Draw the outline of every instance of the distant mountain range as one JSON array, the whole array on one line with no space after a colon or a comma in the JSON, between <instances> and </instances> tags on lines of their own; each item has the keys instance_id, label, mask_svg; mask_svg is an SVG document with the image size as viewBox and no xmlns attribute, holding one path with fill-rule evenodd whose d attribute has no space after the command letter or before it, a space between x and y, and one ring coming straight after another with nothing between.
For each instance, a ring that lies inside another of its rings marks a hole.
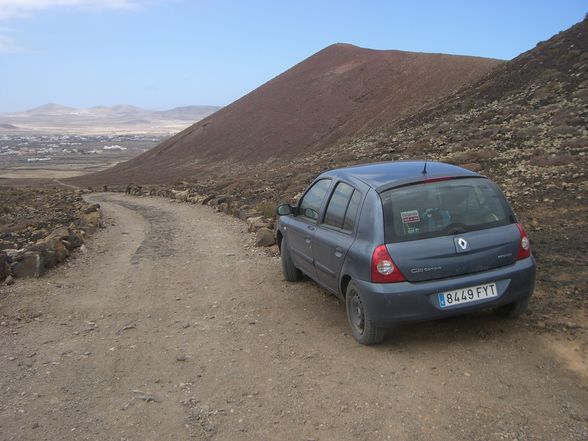
<instances>
[{"instance_id":1,"label":"distant mountain range","mask_svg":"<svg viewBox=\"0 0 588 441\"><path fill-rule=\"evenodd\" d=\"M114 132L169 133L174 133L217 111L221 107L211 106L191 106L179 107L163 111L155 111L143 109L132 105L123 104L110 107L104 106L98 106L85 109L65 106L54 103L50 103L22 112L0 114L0 132L69 133L101 133Z\"/></svg>"}]
</instances>

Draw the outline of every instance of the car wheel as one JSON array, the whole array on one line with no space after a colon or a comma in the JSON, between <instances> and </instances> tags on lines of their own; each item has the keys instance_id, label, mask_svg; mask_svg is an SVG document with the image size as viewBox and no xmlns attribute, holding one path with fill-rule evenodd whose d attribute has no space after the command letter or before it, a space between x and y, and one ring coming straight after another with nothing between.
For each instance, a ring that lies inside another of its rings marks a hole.
<instances>
[{"instance_id":1,"label":"car wheel","mask_svg":"<svg viewBox=\"0 0 588 441\"><path fill-rule=\"evenodd\" d=\"M370 315L370 311L367 309L360 293L352 281L348 285L346 292L346 305L348 320L351 327L353 337L359 343L365 345L371 345L381 343L385 337L385 333L384 329L375 326L372 321Z\"/></svg>"},{"instance_id":2,"label":"car wheel","mask_svg":"<svg viewBox=\"0 0 588 441\"><path fill-rule=\"evenodd\" d=\"M301 276L300 270L295 267L291 257L291 256L285 236L281 242L281 262L284 278L288 281L292 282L300 280Z\"/></svg>"},{"instance_id":3,"label":"car wheel","mask_svg":"<svg viewBox=\"0 0 588 441\"><path fill-rule=\"evenodd\" d=\"M525 298L503 306L498 307L493 310L496 315L501 318L510 319L515 319L524 313L525 313L528 307L528 303L529 299Z\"/></svg>"}]
</instances>

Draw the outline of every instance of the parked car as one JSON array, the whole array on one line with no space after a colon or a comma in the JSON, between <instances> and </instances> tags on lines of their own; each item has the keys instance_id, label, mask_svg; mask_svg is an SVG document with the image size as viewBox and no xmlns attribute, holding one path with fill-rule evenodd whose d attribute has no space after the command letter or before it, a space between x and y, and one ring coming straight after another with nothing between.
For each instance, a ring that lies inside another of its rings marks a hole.
<instances>
[{"instance_id":1,"label":"parked car","mask_svg":"<svg viewBox=\"0 0 588 441\"><path fill-rule=\"evenodd\" d=\"M407 162L400 161L362 165L328 171L317 177L304 193L296 206L280 205L276 211L279 217L277 235L284 277L289 281L297 281L304 274L345 301L349 323L354 337L362 345L382 342L387 328L403 323L443 318L484 308L492 308L500 317L515 318L525 311L534 287L536 267L527 235L497 184L480 174L449 164L419 161Z\"/></svg>"}]
</instances>

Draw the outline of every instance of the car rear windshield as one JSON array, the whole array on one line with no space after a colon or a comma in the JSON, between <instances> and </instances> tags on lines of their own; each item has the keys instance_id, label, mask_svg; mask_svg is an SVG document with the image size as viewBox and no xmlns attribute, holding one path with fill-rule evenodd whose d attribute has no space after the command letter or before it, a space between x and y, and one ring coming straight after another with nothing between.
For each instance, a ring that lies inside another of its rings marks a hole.
<instances>
[{"instance_id":1,"label":"car rear windshield","mask_svg":"<svg viewBox=\"0 0 588 441\"><path fill-rule=\"evenodd\" d=\"M383 203L386 239L387 243L406 241L457 234L505 225L514 222L514 216L499 188L490 180L483 178L461 178L447 180L427 182L384 191L380 195Z\"/></svg>"}]
</instances>

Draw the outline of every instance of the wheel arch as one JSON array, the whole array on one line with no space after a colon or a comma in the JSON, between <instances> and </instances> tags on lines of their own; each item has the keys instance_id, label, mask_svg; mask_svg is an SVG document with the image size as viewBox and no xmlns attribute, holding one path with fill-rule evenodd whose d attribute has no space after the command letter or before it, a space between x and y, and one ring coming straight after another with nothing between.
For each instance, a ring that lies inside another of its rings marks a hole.
<instances>
[{"instance_id":1,"label":"wheel arch","mask_svg":"<svg viewBox=\"0 0 588 441\"><path fill-rule=\"evenodd\" d=\"M279 229L277 231L276 238L278 246L278 247L281 253L282 243L283 235Z\"/></svg>"},{"instance_id":2,"label":"wheel arch","mask_svg":"<svg viewBox=\"0 0 588 441\"><path fill-rule=\"evenodd\" d=\"M344 274L341 278L339 291L343 299L347 296L346 295L347 288L352 279L352 277L348 274Z\"/></svg>"}]
</instances>

